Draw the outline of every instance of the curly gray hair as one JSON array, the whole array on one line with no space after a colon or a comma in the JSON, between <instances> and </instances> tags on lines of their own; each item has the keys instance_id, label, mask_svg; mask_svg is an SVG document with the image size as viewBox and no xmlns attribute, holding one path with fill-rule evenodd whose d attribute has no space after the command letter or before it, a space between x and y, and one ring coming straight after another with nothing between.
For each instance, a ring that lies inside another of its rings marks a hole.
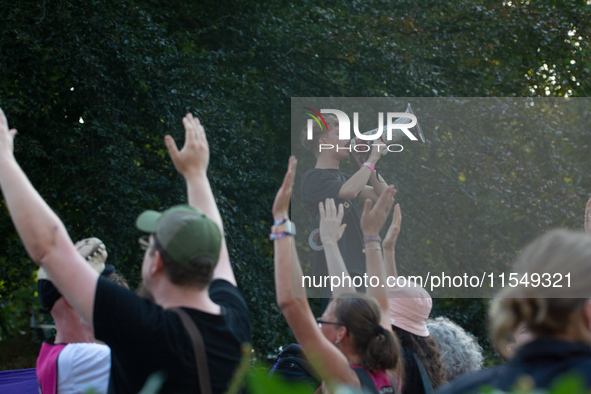
<instances>
[{"instance_id":1,"label":"curly gray hair","mask_svg":"<svg viewBox=\"0 0 591 394\"><path fill-rule=\"evenodd\" d=\"M482 369L483 363L482 347L478 343L474 337L448 318L442 317L427 320L427 326L430 334L437 343L438 343L442 362L445 365L447 381L452 381L455 377L468 372L474 372Z\"/></svg>"}]
</instances>

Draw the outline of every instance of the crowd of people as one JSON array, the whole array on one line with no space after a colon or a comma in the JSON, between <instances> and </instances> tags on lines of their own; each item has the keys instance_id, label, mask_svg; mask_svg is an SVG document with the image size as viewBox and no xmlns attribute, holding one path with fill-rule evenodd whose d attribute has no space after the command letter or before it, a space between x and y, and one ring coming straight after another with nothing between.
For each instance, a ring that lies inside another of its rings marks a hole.
<instances>
[{"instance_id":1,"label":"crowd of people","mask_svg":"<svg viewBox=\"0 0 591 394\"><path fill-rule=\"evenodd\" d=\"M241 345L252 341L249 313L231 266L221 217L207 177L209 149L203 125L189 113L184 117L185 143L180 151L170 135L164 140L175 168L186 180L188 205L177 205L162 212L144 211L134 225L147 235L138 241L145 252L141 270L142 285L135 293L107 261L107 248L97 237L73 243L62 222L29 182L13 155L15 132L0 109L0 185L10 216L30 257L38 266L38 292L43 308L52 315L58 329L54 343L43 343L38 361L37 373L41 394L76 393L91 389L98 393L138 393L154 373L164 377L160 393L225 393L242 357ZM505 364L483 370L484 358L477 339L446 317L431 319L432 299L426 290L409 281L405 286L356 286L351 280L323 293L322 315L316 319L308 301L289 211L298 161L292 156L271 210L274 222L269 236L273 243L277 303L297 342L284 351L271 372L308 383L312 391L330 393L341 384L373 393L476 393L486 385L509 391L523 375L530 376L534 387L547 388L565 372L579 373L586 387L591 389L591 298L587 290L591 274L591 198L587 204L584 224L586 233L555 229L539 237L519 255L514 268L518 275L534 272L570 274L569 288L560 294L544 286L507 286L493 299L488 316L491 339ZM339 162L348 156L348 150L315 150L321 142L343 147L347 142L338 140L338 123L327 116L330 127L314 131L313 139L304 143L317 157L316 167L305 174L302 184L302 199L322 242L314 258L314 274L353 277L365 274L387 284L386 276L397 277L395 249L402 222L401 206L395 203L396 189L376 173L375 165L381 156L373 149L352 177L339 172ZM301 367L302 374L287 370L295 365ZM383 229L390 216L392 224ZM363 204L361 215L356 202ZM287 358L298 362L282 363Z\"/></svg>"}]
</instances>

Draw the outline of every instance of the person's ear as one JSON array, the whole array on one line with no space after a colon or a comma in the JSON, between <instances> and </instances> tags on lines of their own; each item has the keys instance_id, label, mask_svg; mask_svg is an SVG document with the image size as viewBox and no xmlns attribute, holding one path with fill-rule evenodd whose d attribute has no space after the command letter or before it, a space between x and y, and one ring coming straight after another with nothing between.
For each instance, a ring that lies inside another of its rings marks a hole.
<instances>
[{"instance_id":1,"label":"person's ear","mask_svg":"<svg viewBox=\"0 0 591 394\"><path fill-rule=\"evenodd\" d=\"M150 275L154 275L164 270L164 266L161 254L158 250L154 250L154 258L153 263L150 267Z\"/></svg>"},{"instance_id":2,"label":"person's ear","mask_svg":"<svg viewBox=\"0 0 591 394\"><path fill-rule=\"evenodd\" d=\"M348 336L348 331L346 327L344 326L339 326L337 330L337 338L338 342L342 342L344 338Z\"/></svg>"},{"instance_id":3,"label":"person's ear","mask_svg":"<svg viewBox=\"0 0 591 394\"><path fill-rule=\"evenodd\" d=\"M506 350L509 355L513 355L514 345L515 344L507 344L506 346Z\"/></svg>"},{"instance_id":4,"label":"person's ear","mask_svg":"<svg viewBox=\"0 0 591 394\"><path fill-rule=\"evenodd\" d=\"M319 144L328 144L328 132L323 132L320 136L318 142L319 140Z\"/></svg>"}]
</instances>

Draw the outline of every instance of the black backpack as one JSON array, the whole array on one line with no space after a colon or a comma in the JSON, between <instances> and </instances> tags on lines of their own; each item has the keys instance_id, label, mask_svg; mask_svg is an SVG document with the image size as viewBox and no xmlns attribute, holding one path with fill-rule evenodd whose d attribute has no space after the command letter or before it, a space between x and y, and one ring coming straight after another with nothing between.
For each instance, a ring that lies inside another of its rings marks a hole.
<instances>
[{"instance_id":1,"label":"black backpack","mask_svg":"<svg viewBox=\"0 0 591 394\"><path fill-rule=\"evenodd\" d=\"M300 382L310 387L311 391L315 390L321 385L321 381L314 370L310 362L308 361L303 352L300 345L296 344L290 344L280 353L274 365L269 373L269 377L276 373L277 373L289 382Z\"/></svg>"}]
</instances>

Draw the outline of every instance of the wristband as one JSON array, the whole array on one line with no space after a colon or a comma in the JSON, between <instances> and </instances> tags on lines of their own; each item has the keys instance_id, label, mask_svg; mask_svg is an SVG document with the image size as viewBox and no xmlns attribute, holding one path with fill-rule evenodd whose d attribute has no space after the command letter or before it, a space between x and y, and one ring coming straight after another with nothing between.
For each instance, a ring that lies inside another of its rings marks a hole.
<instances>
[{"instance_id":1,"label":"wristband","mask_svg":"<svg viewBox=\"0 0 591 394\"><path fill-rule=\"evenodd\" d=\"M361 252L366 253L366 251L377 250L375 251L380 251L381 249L381 247L377 246L379 247L365 248L361 250L363 251Z\"/></svg>"},{"instance_id":2,"label":"wristband","mask_svg":"<svg viewBox=\"0 0 591 394\"><path fill-rule=\"evenodd\" d=\"M285 232L280 232L282 233L272 233L269 235L269 239L273 241L286 237L291 236L293 236L293 234Z\"/></svg>"},{"instance_id":3,"label":"wristband","mask_svg":"<svg viewBox=\"0 0 591 394\"><path fill-rule=\"evenodd\" d=\"M283 223L272 227L271 232L270 236L269 234L269 239L274 241L275 240L288 236L292 236L296 235L296 227L294 223L288 220L287 220ZM278 231L278 226L282 226L284 227L283 231Z\"/></svg>"},{"instance_id":4,"label":"wristband","mask_svg":"<svg viewBox=\"0 0 591 394\"><path fill-rule=\"evenodd\" d=\"M373 164L369 162L365 162L361 165L367 167L373 172L374 170L375 172L375 168L374 164Z\"/></svg>"},{"instance_id":5,"label":"wristband","mask_svg":"<svg viewBox=\"0 0 591 394\"><path fill-rule=\"evenodd\" d=\"M380 236L378 235L376 236L363 236L363 240L364 244L368 243L369 242L381 242L382 240Z\"/></svg>"},{"instance_id":6,"label":"wristband","mask_svg":"<svg viewBox=\"0 0 591 394\"><path fill-rule=\"evenodd\" d=\"M274 226L278 226L279 225L290 221L289 217L285 216L282 216L277 220L274 221Z\"/></svg>"}]
</instances>

